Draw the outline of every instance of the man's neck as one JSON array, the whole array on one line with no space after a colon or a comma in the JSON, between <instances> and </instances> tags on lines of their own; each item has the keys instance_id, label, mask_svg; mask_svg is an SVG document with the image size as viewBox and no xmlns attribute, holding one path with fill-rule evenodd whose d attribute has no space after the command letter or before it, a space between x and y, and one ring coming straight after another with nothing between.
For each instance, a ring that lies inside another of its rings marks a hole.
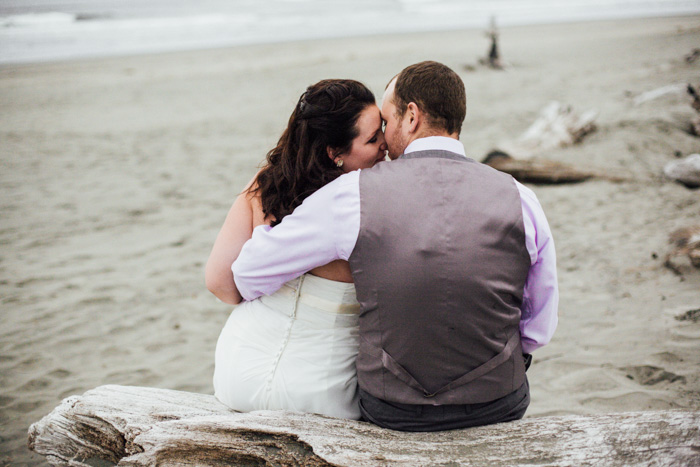
<instances>
[{"instance_id":1,"label":"man's neck","mask_svg":"<svg viewBox=\"0 0 700 467\"><path fill-rule=\"evenodd\" d=\"M427 128L421 129L415 133L415 135L409 143L417 139L436 136L439 137L445 137L459 140L459 133L454 133L450 134L444 130L431 128L429 127Z\"/></svg>"},{"instance_id":2,"label":"man's neck","mask_svg":"<svg viewBox=\"0 0 700 467\"><path fill-rule=\"evenodd\" d=\"M428 150L443 150L466 156L464 147L458 139L451 136L429 136L415 139L404 149L404 154L406 154L417 151Z\"/></svg>"}]
</instances>

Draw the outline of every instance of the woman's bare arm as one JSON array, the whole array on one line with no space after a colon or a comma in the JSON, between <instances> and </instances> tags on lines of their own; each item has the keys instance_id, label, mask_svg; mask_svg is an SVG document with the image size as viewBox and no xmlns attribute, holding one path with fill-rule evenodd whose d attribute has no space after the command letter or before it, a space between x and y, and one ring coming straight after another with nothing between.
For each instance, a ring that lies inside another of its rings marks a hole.
<instances>
[{"instance_id":1,"label":"woman's bare arm","mask_svg":"<svg viewBox=\"0 0 700 467\"><path fill-rule=\"evenodd\" d=\"M248 187L237 198L233 204L216 239L206 265L205 278L207 289L223 302L231 304L239 304L242 300L234 281L231 266L238 256L245 242L252 236L252 232L256 222L260 223L259 219L262 213L254 213L254 196L249 192Z\"/></svg>"}]
</instances>

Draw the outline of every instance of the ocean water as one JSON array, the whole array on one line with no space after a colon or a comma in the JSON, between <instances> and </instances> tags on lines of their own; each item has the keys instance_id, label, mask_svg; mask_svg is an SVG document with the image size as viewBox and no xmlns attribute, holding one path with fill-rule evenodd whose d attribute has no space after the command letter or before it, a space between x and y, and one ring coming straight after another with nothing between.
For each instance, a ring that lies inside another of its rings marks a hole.
<instances>
[{"instance_id":1,"label":"ocean water","mask_svg":"<svg viewBox=\"0 0 700 467\"><path fill-rule=\"evenodd\" d=\"M486 27L493 15L500 26L586 20L700 14L700 0L196 0L0 0L0 64L33 62L219 47L246 44L360 35Z\"/></svg>"}]
</instances>

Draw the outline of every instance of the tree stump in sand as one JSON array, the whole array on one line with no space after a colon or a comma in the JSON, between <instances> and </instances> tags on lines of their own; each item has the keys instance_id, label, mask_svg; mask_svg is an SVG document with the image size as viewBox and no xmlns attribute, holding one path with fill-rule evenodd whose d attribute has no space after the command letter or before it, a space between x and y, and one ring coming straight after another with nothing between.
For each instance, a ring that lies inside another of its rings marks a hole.
<instances>
[{"instance_id":1,"label":"tree stump in sand","mask_svg":"<svg viewBox=\"0 0 700 467\"><path fill-rule=\"evenodd\" d=\"M496 22L495 17L491 17L490 24L490 28L486 31L485 35L489 38L490 42L489 50L487 56L478 60L480 64L489 66L491 68L499 70L503 69L503 65L501 61L498 45L498 30L496 26Z\"/></svg>"},{"instance_id":2,"label":"tree stump in sand","mask_svg":"<svg viewBox=\"0 0 700 467\"><path fill-rule=\"evenodd\" d=\"M296 466L458 465L469 466L541 465L554 466L613 465L694 465L700 462L700 411L671 411L535 418L484 427L435 433L405 433L382 429L368 423L336 419L317 415L275 411L263 411L244 414L231 411L211 396L161 389L117 386L101 386L82 395L67 398L52 412L29 428L29 447L55 465L87 466L113 463L124 466L169 465L284 465Z\"/></svg>"}]
</instances>

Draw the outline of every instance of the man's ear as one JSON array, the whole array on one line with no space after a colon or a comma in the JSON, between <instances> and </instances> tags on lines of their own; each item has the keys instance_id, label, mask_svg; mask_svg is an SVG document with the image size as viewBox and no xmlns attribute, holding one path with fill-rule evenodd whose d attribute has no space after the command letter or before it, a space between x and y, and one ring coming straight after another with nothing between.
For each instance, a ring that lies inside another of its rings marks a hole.
<instances>
[{"instance_id":1,"label":"man's ear","mask_svg":"<svg viewBox=\"0 0 700 467\"><path fill-rule=\"evenodd\" d=\"M418 107L414 102L410 102L407 106L406 114L407 126L409 133L415 133L419 127L422 119L422 113Z\"/></svg>"}]
</instances>

